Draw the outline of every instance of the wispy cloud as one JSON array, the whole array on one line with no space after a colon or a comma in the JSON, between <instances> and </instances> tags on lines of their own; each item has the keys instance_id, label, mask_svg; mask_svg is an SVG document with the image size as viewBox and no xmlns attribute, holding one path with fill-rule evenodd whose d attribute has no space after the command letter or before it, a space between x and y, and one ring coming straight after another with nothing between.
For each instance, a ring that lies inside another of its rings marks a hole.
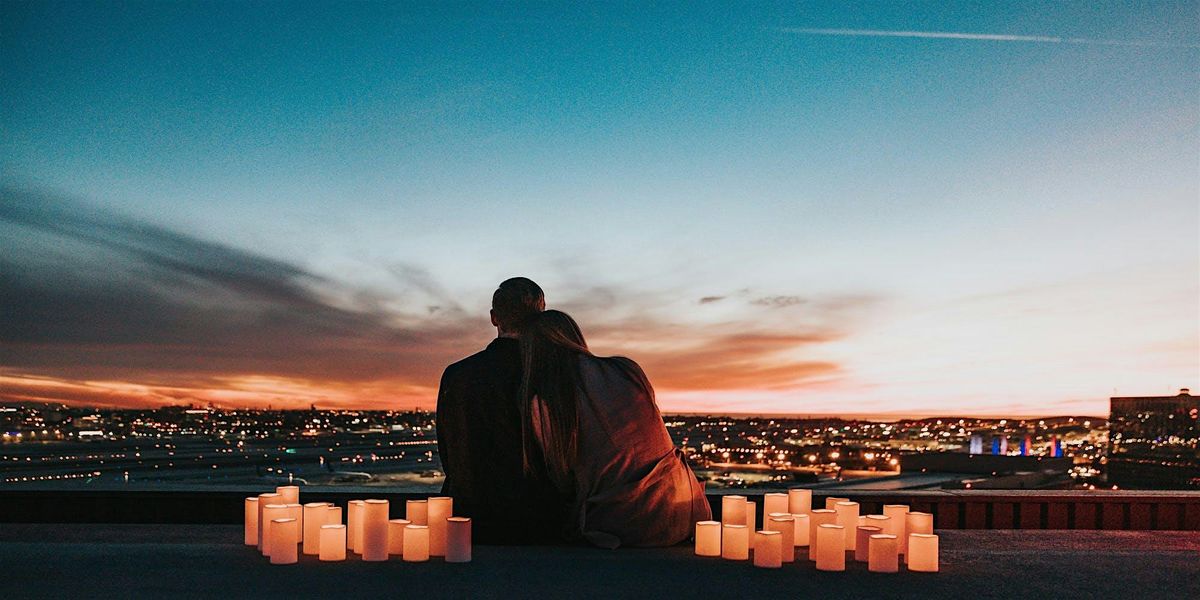
<instances>
[{"instance_id":1,"label":"wispy cloud","mask_svg":"<svg viewBox=\"0 0 1200 600\"><path fill-rule=\"evenodd\" d=\"M1200 43L1180 43L1152 40L1118 40L1051 36L956 32L890 30L812 28L783 27L777 29L782 32L806 35L850 37L879 37L964 40L1060 44L1143 47L1191 49L1200 48Z\"/></svg>"}]
</instances>

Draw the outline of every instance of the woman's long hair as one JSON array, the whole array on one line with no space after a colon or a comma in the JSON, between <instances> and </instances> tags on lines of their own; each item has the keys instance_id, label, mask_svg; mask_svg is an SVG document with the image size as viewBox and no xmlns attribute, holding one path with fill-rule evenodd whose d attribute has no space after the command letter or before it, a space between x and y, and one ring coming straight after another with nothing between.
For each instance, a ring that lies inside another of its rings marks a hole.
<instances>
[{"instance_id":1,"label":"woman's long hair","mask_svg":"<svg viewBox=\"0 0 1200 600\"><path fill-rule=\"evenodd\" d=\"M532 317L521 326L519 335L523 367L520 394L524 451L524 467L527 473L532 473L538 456L543 461L553 480L562 487L577 457L579 424L578 417L579 394L581 389L579 356L591 354L578 324L568 314L555 310L547 310ZM541 444L536 439L535 427L540 430ZM535 397L539 403L538 410L534 408Z\"/></svg>"}]
</instances>

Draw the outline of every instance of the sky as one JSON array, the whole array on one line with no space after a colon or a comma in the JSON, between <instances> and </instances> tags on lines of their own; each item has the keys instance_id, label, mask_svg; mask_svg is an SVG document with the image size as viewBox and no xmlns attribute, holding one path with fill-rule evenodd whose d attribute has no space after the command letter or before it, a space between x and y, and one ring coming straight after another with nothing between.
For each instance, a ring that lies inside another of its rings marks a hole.
<instances>
[{"instance_id":1,"label":"sky","mask_svg":"<svg viewBox=\"0 0 1200 600\"><path fill-rule=\"evenodd\" d=\"M1112 395L1164 395L1200 382L1200 2L715 3L524 3L7 2L0 11L0 398L114 406L208 403L229 407L432 408L443 367L482 348L496 335L487 318L491 292L507 276L530 276L546 290L548 306L575 315L596 354L627 356L643 364L664 411L775 414L996 415L1105 414Z\"/></svg>"}]
</instances>

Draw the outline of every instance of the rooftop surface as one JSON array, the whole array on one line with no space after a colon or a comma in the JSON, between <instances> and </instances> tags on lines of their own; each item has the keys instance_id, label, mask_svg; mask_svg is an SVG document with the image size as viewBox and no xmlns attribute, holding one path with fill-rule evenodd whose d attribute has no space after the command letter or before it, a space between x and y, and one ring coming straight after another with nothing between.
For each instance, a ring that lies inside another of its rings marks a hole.
<instances>
[{"instance_id":1,"label":"rooftop surface","mask_svg":"<svg viewBox=\"0 0 1200 600\"><path fill-rule=\"evenodd\" d=\"M272 566L252 548L241 545L241 525L168 525L36 524L0 524L0 563L6 592L22 598L115 597L250 597L573 598L805 598L952 598L1029 597L1200 598L1200 532L1154 531L1030 531L1008 530L941 531L941 573L875 574L851 560L843 573L820 573L804 559L778 570L757 569L746 563L694 556L691 548L601 550L588 547L531 547L475 546L475 560L467 564L386 562L365 563L352 556L345 563L322 563L304 555L298 565Z\"/></svg>"}]
</instances>

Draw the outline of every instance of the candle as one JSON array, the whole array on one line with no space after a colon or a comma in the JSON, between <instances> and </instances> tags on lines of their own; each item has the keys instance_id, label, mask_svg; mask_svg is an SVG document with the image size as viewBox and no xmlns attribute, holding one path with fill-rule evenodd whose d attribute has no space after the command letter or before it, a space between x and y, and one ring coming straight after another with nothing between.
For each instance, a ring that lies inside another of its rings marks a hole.
<instances>
[{"instance_id":1,"label":"candle","mask_svg":"<svg viewBox=\"0 0 1200 600\"><path fill-rule=\"evenodd\" d=\"M867 521L866 516L860 514L860 515L857 520L857 526L864 526L868 524Z\"/></svg>"},{"instance_id":2,"label":"candle","mask_svg":"<svg viewBox=\"0 0 1200 600\"><path fill-rule=\"evenodd\" d=\"M721 545L721 523L717 521L698 521L695 527L695 554L702 556L721 556L722 552Z\"/></svg>"},{"instance_id":3,"label":"candle","mask_svg":"<svg viewBox=\"0 0 1200 600\"><path fill-rule=\"evenodd\" d=\"M408 500L406 503L406 514L405 518L412 522L415 525L427 525L427 500Z\"/></svg>"},{"instance_id":4,"label":"candle","mask_svg":"<svg viewBox=\"0 0 1200 600\"><path fill-rule=\"evenodd\" d=\"M906 562L909 570L917 572L937 572L939 568L939 547L937 535L920 533L909 533L908 553L906 555Z\"/></svg>"},{"instance_id":5,"label":"candle","mask_svg":"<svg viewBox=\"0 0 1200 600\"><path fill-rule=\"evenodd\" d=\"M329 524L323 525L320 529L319 560L324 561L343 561L346 557L346 538L347 530L346 525L338 524Z\"/></svg>"},{"instance_id":6,"label":"candle","mask_svg":"<svg viewBox=\"0 0 1200 600\"><path fill-rule=\"evenodd\" d=\"M388 524L389 502L383 499L368 499L360 511L360 547L363 561L376 562L388 560Z\"/></svg>"},{"instance_id":7,"label":"candle","mask_svg":"<svg viewBox=\"0 0 1200 600\"><path fill-rule=\"evenodd\" d=\"M933 534L933 521L932 514L921 512L908 512L905 516L905 535L907 540L901 544L901 548L900 553L906 556L905 562L907 562L908 545L907 541L911 541L911 534L915 533L922 534Z\"/></svg>"},{"instance_id":8,"label":"candle","mask_svg":"<svg viewBox=\"0 0 1200 600\"><path fill-rule=\"evenodd\" d=\"M782 536L779 531L757 531L755 535L755 541L753 563L754 567L767 568L778 568L782 566L781 558Z\"/></svg>"},{"instance_id":9,"label":"candle","mask_svg":"<svg viewBox=\"0 0 1200 600\"><path fill-rule=\"evenodd\" d=\"M745 496L735 495L727 495L722 497L722 503L721 520L722 524L735 524L744 525L746 521L747 504L747 500Z\"/></svg>"},{"instance_id":10,"label":"candle","mask_svg":"<svg viewBox=\"0 0 1200 600\"><path fill-rule=\"evenodd\" d=\"M270 559L270 564L293 564L298 561L297 548L299 541L299 524L295 518L279 518L272 520L269 533L271 537L269 544L271 548Z\"/></svg>"},{"instance_id":11,"label":"candle","mask_svg":"<svg viewBox=\"0 0 1200 600\"><path fill-rule=\"evenodd\" d=\"M463 563L472 561L472 526L470 518L462 517L450 517L446 521L445 561L451 563Z\"/></svg>"},{"instance_id":12,"label":"candle","mask_svg":"<svg viewBox=\"0 0 1200 600\"><path fill-rule=\"evenodd\" d=\"M303 545L302 552L306 555L319 555L320 529L326 522L325 517L330 504L322 502L304 504L303 509Z\"/></svg>"},{"instance_id":13,"label":"candle","mask_svg":"<svg viewBox=\"0 0 1200 600\"><path fill-rule=\"evenodd\" d=\"M767 518L765 524L767 530L780 532L781 536L781 561L787 563L795 562L795 549L794 538L795 526L794 519L789 513L771 513Z\"/></svg>"},{"instance_id":14,"label":"candle","mask_svg":"<svg viewBox=\"0 0 1200 600\"><path fill-rule=\"evenodd\" d=\"M836 504L839 502L847 502L851 501L847 498L835 497L826 498L825 507L826 509L835 510Z\"/></svg>"},{"instance_id":15,"label":"candle","mask_svg":"<svg viewBox=\"0 0 1200 600\"><path fill-rule=\"evenodd\" d=\"M365 503L363 500L350 500L347 506L347 545L349 550L354 553L361 553L362 513Z\"/></svg>"},{"instance_id":16,"label":"candle","mask_svg":"<svg viewBox=\"0 0 1200 600\"><path fill-rule=\"evenodd\" d=\"M854 559L859 562L867 562L869 558L869 539L872 535L881 534L881 528L874 526L861 525L856 527L856 544L854 554Z\"/></svg>"},{"instance_id":17,"label":"candle","mask_svg":"<svg viewBox=\"0 0 1200 600\"><path fill-rule=\"evenodd\" d=\"M844 548L845 532L843 526L831 524L823 524L818 527L817 534L817 545L818 553L816 557L816 569L824 571L844 571L846 553Z\"/></svg>"},{"instance_id":18,"label":"candle","mask_svg":"<svg viewBox=\"0 0 1200 600\"><path fill-rule=\"evenodd\" d=\"M794 545L797 547L805 547L810 545L810 514L805 514L793 514L794 524Z\"/></svg>"},{"instance_id":19,"label":"candle","mask_svg":"<svg viewBox=\"0 0 1200 600\"><path fill-rule=\"evenodd\" d=\"M747 560L749 557L749 531L744 524L724 524L722 527L722 537L721 541L722 547L722 557L731 560Z\"/></svg>"},{"instance_id":20,"label":"candle","mask_svg":"<svg viewBox=\"0 0 1200 600\"><path fill-rule=\"evenodd\" d=\"M868 552L868 570L872 572L894 573L898 571L898 548L896 536L888 534L876 534L869 537Z\"/></svg>"},{"instance_id":21,"label":"candle","mask_svg":"<svg viewBox=\"0 0 1200 600\"><path fill-rule=\"evenodd\" d=\"M859 503L848 501L840 501L835 506L836 520L837 524L843 527L845 535L844 546L844 550L849 551L855 550L856 540L855 529L858 525L859 511Z\"/></svg>"},{"instance_id":22,"label":"candle","mask_svg":"<svg viewBox=\"0 0 1200 600\"><path fill-rule=\"evenodd\" d=\"M816 509L809 512L809 560L817 561L819 541L817 537L818 528L824 524L836 524L836 514L834 510L824 509ZM840 546L844 552L844 541Z\"/></svg>"},{"instance_id":23,"label":"candle","mask_svg":"<svg viewBox=\"0 0 1200 600\"><path fill-rule=\"evenodd\" d=\"M788 495L784 493L766 493L763 497L763 514L768 515L775 513L789 513L788 504Z\"/></svg>"},{"instance_id":24,"label":"candle","mask_svg":"<svg viewBox=\"0 0 1200 600\"><path fill-rule=\"evenodd\" d=\"M808 489L793 488L788 490L789 507L788 512L794 514L808 514L812 509L812 491Z\"/></svg>"},{"instance_id":25,"label":"candle","mask_svg":"<svg viewBox=\"0 0 1200 600\"><path fill-rule=\"evenodd\" d=\"M330 505L327 508L324 519L325 519L324 524L329 525L338 525L342 524L342 507Z\"/></svg>"},{"instance_id":26,"label":"candle","mask_svg":"<svg viewBox=\"0 0 1200 600\"><path fill-rule=\"evenodd\" d=\"M288 518L288 506L284 504L267 504L263 509L262 521L263 529L260 535L262 539L262 552L263 556L270 557L272 552L271 543L273 539L270 532L273 520L283 519Z\"/></svg>"},{"instance_id":27,"label":"candle","mask_svg":"<svg viewBox=\"0 0 1200 600\"><path fill-rule=\"evenodd\" d=\"M298 529L298 538L297 543L300 542L299 538L302 534L303 520L303 507L299 504L287 504L288 511L286 517L296 519Z\"/></svg>"},{"instance_id":28,"label":"candle","mask_svg":"<svg viewBox=\"0 0 1200 600\"><path fill-rule=\"evenodd\" d=\"M405 529L404 539L403 560L407 562L423 562L429 560L429 548L428 546L429 534L428 526L424 525L408 525Z\"/></svg>"},{"instance_id":29,"label":"candle","mask_svg":"<svg viewBox=\"0 0 1200 600\"><path fill-rule=\"evenodd\" d=\"M890 517L882 515L867 515L865 519L865 525L879 527L881 530L880 534L887 534L889 530Z\"/></svg>"},{"instance_id":30,"label":"candle","mask_svg":"<svg viewBox=\"0 0 1200 600\"><path fill-rule=\"evenodd\" d=\"M392 555L403 555L403 544L405 527L412 523L406 519L392 519L388 521L388 552Z\"/></svg>"},{"instance_id":31,"label":"candle","mask_svg":"<svg viewBox=\"0 0 1200 600\"><path fill-rule=\"evenodd\" d=\"M244 501L244 545L258 545L258 515L259 513L257 497L247 497Z\"/></svg>"},{"instance_id":32,"label":"candle","mask_svg":"<svg viewBox=\"0 0 1200 600\"><path fill-rule=\"evenodd\" d=\"M259 495L257 525L258 523L257 544L257 549L262 552L265 543L265 539L263 535L263 531L266 526L264 519L265 506L269 504L279 503L281 496L277 493L265 493Z\"/></svg>"},{"instance_id":33,"label":"candle","mask_svg":"<svg viewBox=\"0 0 1200 600\"><path fill-rule=\"evenodd\" d=\"M446 552L447 519L452 516L452 497L430 497L427 503L427 518L429 529L430 556L445 556Z\"/></svg>"},{"instance_id":34,"label":"candle","mask_svg":"<svg viewBox=\"0 0 1200 600\"><path fill-rule=\"evenodd\" d=\"M884 533L894 535L897 539L897 544L898 552L902 552L906 536L905 527L906 515L909 509L908 505L883 505L883 515L889 517L888 526L884 529Z\"/></svg>"},{"instance_id":35,"label":"candle","mask_svg":"<svg viewBox=\"0 0 1200 600\"><path fill-rule=\"evenodd\" d=\"M276 492L282 496L283 502L285 504L299 504L299 486L281 486L276 488Z\"/></svg>"},{"instance_id":36,"label":"candle","mask_svg":"<svg viewBox=\"0 0 1200 600\"><path fill-rule=\"evenodd\" d=\"M757 506L755 502L751 501L746 501L746 520L745 524L747 527L748 531L752 532L756 530L757 522Z\"/></svg>"}]
</instances>

